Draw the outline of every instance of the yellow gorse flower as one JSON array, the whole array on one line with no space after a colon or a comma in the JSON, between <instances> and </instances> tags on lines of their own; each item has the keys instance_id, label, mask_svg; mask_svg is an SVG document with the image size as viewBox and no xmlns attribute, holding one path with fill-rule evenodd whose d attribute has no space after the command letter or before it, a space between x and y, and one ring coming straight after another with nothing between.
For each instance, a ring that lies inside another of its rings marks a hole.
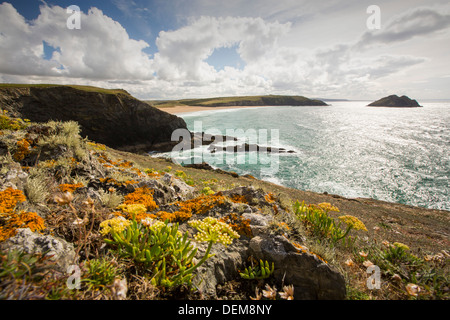
<instances>
[{"instance_id":1,"label":"yellow gorse flower","mask_svg":"<svg viewBox=\"0 0 450 320\"><path fill-rule=\"evenodd\" d=\"M103 221L100 225L101 230L100 231L101 235L106 235L112 232L119 233L125 230L131 223L132 222L120 216L107 220Z\"/></svg>"},{"instance_id":2,"label":"yellow gorse flower","mask_svg":"<svg viewBox=\"0 0 450 320\"><path fill-rule=\"evenodd\" d=\"M356 217L349 215L345 215L339 217L340 220L345 223L349 226L356 230L361 230L368 231L366 227L363 222Z\"/></svg>"}]
</instances>

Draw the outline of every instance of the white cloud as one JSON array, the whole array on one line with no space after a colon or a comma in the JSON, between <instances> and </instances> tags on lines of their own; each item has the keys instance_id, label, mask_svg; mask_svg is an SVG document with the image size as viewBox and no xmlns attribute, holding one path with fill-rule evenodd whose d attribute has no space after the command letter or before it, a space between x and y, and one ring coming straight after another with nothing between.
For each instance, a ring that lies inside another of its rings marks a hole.
<instances>
[{"instance_id":1,"label":"white cloud","mask_svg":"<svg viewBox=\"0 0 450 320\"><path fill-rule=\"evenodd\" d=\"M218 75L213 67L204 61L213 53L214 49L224 47L231 47L238 44L237 51L242 59L248 64L255 63L271 52L276 45L279 37L289 31L290 24L268 23L260 18L227 17L223 18L201 17L193 21L189 25L174 31L166 32L162 31L156 41L158 52L155 56L155 65L157 65L158 75L164 80L177 79L204 80L212 80Z\"/></svg>"},{"instance_id":2,"label":"white cloud","mask_svg":"<svg viewBox=\"0 0 450 320\"><path fill-rule=\"evenodd\" d=\"M396 42L406 41L419 36L424 36L445 30L450 27L450 14L442 14L434 9L421 7L410 10L403 14L399 15L387 22L385 26L378 32L366 31L357 44L358 47L366 48L367 47L379 44L388 44Z\"/></svg>"},{"instance_id":3,"label":"white cloud","mask_svg":"<svg viewBox=\"0 0 450 320\"><path fill-rule=\"evenodd\" d=\"M97 8L93 8L81 17L81 30L70 30L66 28L67 10L57 6L41 6L41 14L29 24L9 3L0 4L0 81L73 83L94 85L110 88L122 87L139 98L172 99L187 97L203 97L233 95L282 94L296 94L317 97L376 98L385 87L396 91L406 85L410 77L406 72L439 60L438 52L434 50L436 56L431 57L418 50L391 50L391 44L404 44L437 34L441 36L449 28L448 15L435 9L417 8L394 16L383 24L383 29L377 32L360 32L353 42L337 38L323 44L321 48L308 46L300 41L290 41L303 35L301 25L275 21L274 17L284 18L298 16L298 6L294 0L277 4L270 18L263 19L253 12L253 17L225 16L203 16L187 18L183 27L170 31L161 31L156 41L157 51L152 58L143 51L150 45L146 42L130 39L126 29ZM246 65L238 69L227 66L218 71L206 62L215 49L224 48L234 48ZM57 49L50 60L46 60L43 55L43 41ZM346 7L339 2L322 4L325 13L338 6L344 14ZM135 3L116 0L114 2L125 14ZM311 17L320 14L304 3L305 14ZM270 8L268 0L262 0L262 7L266 17ZM427 85L425 79L415 76L413 81ZM242 6L242 12L250 14L251 5ZM449 72L435 67L433 72L442 72L441 78ZM364 28L365 8L361 9ZM411 28L412 24L418 24L418 28ZM210 11L218 11L211 6Z\"/></svg>"},{"instance_id":4,"label":"white cloud","mask_svg":"<svg viewBox=\"0 0 450 320\"><path fill-rule=\"evenodd\" d=\"M43 43L39 36L36 37L33 33L32 28L10 3L4 3L0 5L0 57L0 72L8 74L27 75L31 73L45 75L50 75L54 73L53 68L58 67L57 63L43 60Z\"/></svg>"},{"instance_id":5,"label":"white cloud","mask_svg":"<svg viewBox=\"0 0 450 320\"><path fill-rule=\"evenodd\" d=\"M147 42L130 39L125 29L118 23L104 14L98 8L91 8L87 14L81 12L81 30L69 30L66 25L66 21L70 16L65 9L58 6L41 5L39 17L29 24L9 3L2 3L0 7L0 28L1 32L0 45L0 54L2 58L0 62L0 73L45 76L61 76L75 78L102 79L149 79L153 77L152 62L142 50L148 47ZM51 60L45 60L43 54L43 41L60 50L54 52Z\"/></svg>"}]
</instances>

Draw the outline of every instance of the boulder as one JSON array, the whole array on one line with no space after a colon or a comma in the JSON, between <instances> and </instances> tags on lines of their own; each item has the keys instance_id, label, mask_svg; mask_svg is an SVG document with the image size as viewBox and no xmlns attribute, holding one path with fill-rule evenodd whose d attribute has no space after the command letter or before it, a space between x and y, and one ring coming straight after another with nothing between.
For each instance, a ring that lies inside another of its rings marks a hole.
<instances>
[{"instance_id":1,"label":"boulder","mask_svg":"<svg viewBox=\"0 0 450 320\"><path fill-rule=\"evenodd\" d=\"M344 299L346 295L346 290L344 277L315 255L307 252L300 252L289 240L282 236L275 236L263 235L252 238L249 245L249 254L255 258L274 262L275 268L273 275L280 288L282 284L294 286L294 298L305 300L337 300Z\"/></svg>"},{"instance_id":2,"label":"boulder","mask_svg":"<svg viewBox=\"0 0 450 320\"><path fill-rule=\"evenodd\" d=\"M245 262L248 257L248 241L235 241L227 247L220 244L213 246L210 254L214 255L207 259L205 263L196 269L196 275L193 281L194 286L198 288L207 299L217 299L217 294L216 289L218 284L223 284L238 277L237 270L242 270ZM203 243L198 244L198 251L197 256L202 257L206 250L207 244Z\"/></svg>"},{"instance_id":3,"label":"boulder","mask_svg":"<svg viewBox=\"0 0 450 320\"><path fill-rule=\"evenodd\" d=\"M28 173L24 172L20 164L13 162L14 163L5 164L4 167L6 174L2 175L0 173L0 191L10 187L14 189L18 189L23 190L25 184L27 183Z\"/></svg>"},{"instance_id":4,"label":"boulder","mask_svg":"<svg viewBox=\"0 0 450 320\"><path fill-rule=\"evenodd\" d=\"M18 229L16 235L6 240L2 245L2 249L7 250L20 250L26 253L33 254L45 254L50 257L50 260L55 262L58 270L65 273L68 267L75 263L75 252L73 244L67 242L63 239L51 236L52 235L44 235L34 232L27 228L21 228L23 229Z\"/></svg>"}]
</instances>

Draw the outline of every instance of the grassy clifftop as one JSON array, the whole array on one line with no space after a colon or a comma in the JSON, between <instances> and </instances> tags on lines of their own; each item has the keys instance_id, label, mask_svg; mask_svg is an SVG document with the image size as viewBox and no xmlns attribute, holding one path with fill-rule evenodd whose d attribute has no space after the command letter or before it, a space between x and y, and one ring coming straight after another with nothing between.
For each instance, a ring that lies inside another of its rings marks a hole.
<instances>
[{"instance_id":1,"label":"grassy clifftop","mask_svg":"<svg viewBox=\"0 0 450 320\"><path fill-rule=\"evenodd\" d=\"M126 90L122 89L106 89L92 86L72 85L67 85L45 84L9 84L1 83L0 88L41 88L64 87L68 87L80 90L86 92L94 92L108 94L123 94L130 95Z\"/></svg>"},{"instance_id":2,"label":"grassy clifftop","mask_svg":"<svg viewBox=\"0 0 450 320\"><path fill-rule=\"evenodd\" d=\"M223 97L200 99L189 99L175 100L161 101L153 100L145 101L149 104L159 108L170 107L179 105L211 107L228 106L281 106L285 105L294 106L323 106L327 105L323 101L310 99L302 96L267 95L262 96L245 96Z\"/></svg>"}]
</instances>

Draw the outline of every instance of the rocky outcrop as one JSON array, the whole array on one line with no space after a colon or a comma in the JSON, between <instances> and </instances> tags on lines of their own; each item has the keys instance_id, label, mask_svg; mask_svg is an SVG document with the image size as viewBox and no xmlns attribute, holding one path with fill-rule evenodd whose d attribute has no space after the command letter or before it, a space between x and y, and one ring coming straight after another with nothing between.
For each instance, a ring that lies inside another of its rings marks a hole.
<instances>
[{"instance_id":1,"label":"rocky outcrop","mask_svg":"<svg viewBox=\"0 0 450 320\"><path fill-rule=\"evenodd\" d=\"M245 143L244 144L232 146L218 146L214 144L212 144L207 148L209 149L211 153L222 152L231 152L235 153L246 152L254 152L277 153L295 153L295 151L291 150L286 150L285 148L281 148L261 146L255 144L251 144Z\"/></svg>"},{"instance_id":2,"label":"rocky outcrop","mask_svg":"<svg viewBox=\"0 0 450 320\"><path fill-rule=\"evenodd\" d=\"M18 250L30 254L45 254L52 261L56 263L56 268L61 272L66 272L68 267L76 262L75 260L76 256L73 244L67 242L63 239L51 236L52 235L42 235L27 228L18 229L16 235L0 245L3 250Z\"/></svg>"},{"instance_id":3,"label":"rocky outcrop","mask_svg":"<svg viewBox=\"0 0 450 320\"><path fill-rule=\"evenodd\" d=\"M82 136L114 148L132 151L170 151L177 142L171 142L171 136L173 131L180 128L187 128L184 120L153 107L133 97L125 92L119 92L109 93L104 90L83 90L68 86L40 87L25 86L12 88L4 87L0 88L0 105L13 116L29 119L34 122L45 122L49 120L59 120L63 121L74 120L80 124Z\"/></svg>"},{"instance_id":4,"label":"rocky outcrop","mask_svg":"<svg viewBox=\"0 0 450 320\"><path fill-rule=\"evenodd\" d=\"M317 300L333 300L344 299L346 295L345 282L344 277L332 267L306 248L294 243L283 235L276 235L270 230L270 226L276 223L273 216L263 214L256 208L273 205L266 202L263 191L248 187L240 187L222 192L225 196L242 196L247 200L248 204L233 205L233 208L225 208L216 211L215 215L219 217L226 212L242 212L242 218L247 220L251 229L252 238L242 236L231 245L227 247L219 246L215 247L212 252L214 256L208 259L206 263L199 268L196 279L196 286L207 296L215 299L217 285L236 279L236 270L243 270L246 262L251 257L274 262L275 267L273 275L274 281L279 287L284 283L294 285L294 299ZM199 248L200 253L206 250L205 244Z\"/></svg>"},{"instance_id":5,"label":"rocky outcrop","mask_svg":"<svg viewBox=\"0 0 450 320\"><path fill-rule=\"evenodd\" d=\"M374 102L369 104L368 106L375 107L397 107L406 108L423 107L415 100L413 100L406 96L402 96L400 97L396 95L391 95L387 97L385 97Z\"/></svg>"}]
</instances>

